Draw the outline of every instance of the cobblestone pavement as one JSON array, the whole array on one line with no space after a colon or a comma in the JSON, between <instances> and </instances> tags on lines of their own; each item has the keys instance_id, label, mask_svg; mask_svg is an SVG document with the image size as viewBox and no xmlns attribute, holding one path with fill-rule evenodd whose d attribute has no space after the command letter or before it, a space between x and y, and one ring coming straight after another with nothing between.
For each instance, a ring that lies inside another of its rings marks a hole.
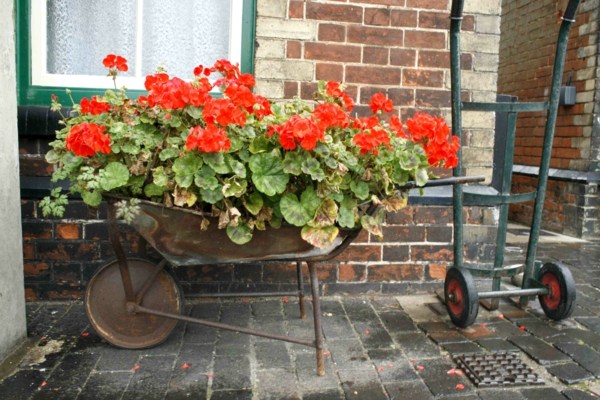
<instances>
[{"instance_id":1,"label":"cobblestone pavement","mask_svg":"<svg viewBox=\"0 0 600 400\"><path fill-rule=\"evenodd\" d=\"M323 327L326 340L326 376L316 376L314 350L309 347L181 323L163 344L147 350L117 349L102 341L90 328L81 302L28 304L27 309L31 346L25 356L12 360L13 373L0 383L0 399L212 399L366 399L511 399L594 399L600 394L600 243L556 243L541 241L537 257L544 261L561 260L570 266L577 284L577 305L572 318L554 323L545 317L536 300L523 310L504 299L497 311L481 309L475 325L467 329L458 329L451 325L444 308L435 295L326 297L322 299ZM189 315L310 339L314 338L311 318L301 321L296 301L284 298L196 301L187 305ZM475 386L453 361L453 355L513 351L544 383L488 388Z\"/></svg>"}]
</instances>

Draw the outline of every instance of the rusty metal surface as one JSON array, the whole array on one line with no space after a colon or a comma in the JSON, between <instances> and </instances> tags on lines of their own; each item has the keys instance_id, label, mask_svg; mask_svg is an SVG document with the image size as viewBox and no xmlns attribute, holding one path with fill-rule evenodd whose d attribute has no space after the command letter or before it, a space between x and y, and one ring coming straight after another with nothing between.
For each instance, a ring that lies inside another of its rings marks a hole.
<instances>
[{"instance_id":1,"label":"rusty metal surface","mask_svg":"<svg viewBox=\"0 0 600 400\"><path fill-rule=\"evenodd\" d=\"M147 348L157 345L166 339L177 324L176 320L158 317L146 314L134 314L127 311L127 301L118 262L113 262L101 268L92 278L88 284L85 297L85 308L90 322L99 335L112 344L119 347L133 349ZM171 274L163 269L154 277L155 265L145 260L126 259L134 291L146 288L140 305L163 312L175 314L180 314L183 308L183 300L178 286Z\"/></svg>"},{"instance_id":2,"label":"rusty metal surface","mask_svg":"<svg viewBox=\"0 0 600 400\"><path fill-rule=\"evenodd\" d=\"M492 352L490 353L478 353L459 355L453 356L454 360L476 386L481 387L514 386L525 385L544 384L544 381L528 366L522 362L517 353L511 352Z\"/></svg>"},{"instance_id":3,"label":"rusty metal surface","mask_svg":"<svg viewBox=\"0 0 600 400\"><path fill-rule=\"evenodd\" d=\"M216 219L212 220L207 230L199 229L203 218L201 214L180 209L171 209L158 204L143 201L140 205L141 212L131 224L159 253L173 265L191 265L276 260L295 260L320 257L328 255L342 244L344 236L338 237L332 247L324 249L315 248L300 237L300 228L292 226L285 225L278 229L268 229L264 231L255 230L251 242L244 245L237 245L229 239L224 229L219 229Z\"/></svg>"}]
</instances>

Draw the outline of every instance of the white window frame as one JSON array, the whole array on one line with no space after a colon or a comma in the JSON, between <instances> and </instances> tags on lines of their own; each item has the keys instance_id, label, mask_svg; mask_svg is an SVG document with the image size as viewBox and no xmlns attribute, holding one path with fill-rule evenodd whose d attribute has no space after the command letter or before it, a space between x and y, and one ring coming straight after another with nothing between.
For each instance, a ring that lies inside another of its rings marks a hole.
<instances>
[{"instance_id":1,"label":"white window frame","mask_svg":"<svg viewBox=\"0 0 600 400\"><path fill-rule=\"evenodd\" d=\"M75 88L95 88L106 89L114 87L112 80L103 75L52 74L47 72L47 0L31 0L30 18L31 36L31 48L30 52L31 62L31 85L36 86L51 86ZM240 63L242 54L242 34L243 0L230 0L229 49L228 60L234 63ZM133 76L119 76L118 84L134 90L143 90L145 77L141 72L141 62L138 62ZM137 24L136 41L136 59L141 60L142 44L142 25L143 0L137 0L137 19L141 22Z\"/></svg>"}]
</instances>

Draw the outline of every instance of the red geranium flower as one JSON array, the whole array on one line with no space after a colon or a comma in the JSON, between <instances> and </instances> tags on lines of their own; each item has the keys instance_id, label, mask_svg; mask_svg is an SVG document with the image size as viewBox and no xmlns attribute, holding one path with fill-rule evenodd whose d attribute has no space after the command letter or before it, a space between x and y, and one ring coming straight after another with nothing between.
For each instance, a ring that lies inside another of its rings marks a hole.
<instances>
[{"instance_id":1,"label":"red geranium flower","mask_svg":"<svg viewBox=\"0 0 600 400\"><path fill-rule=\"evenodd\" d=\"M128 71L127 61L124 57L112 54L108 54L103 60L103 65L107 68L112 69L116 69L120 71L124 72Z\"/></svg>"},{"instance_id":2,"label":"red geranium flower","mask_svg":"<svg viewBox=\"0 0 600 400\"><path fill-rule=\"evenodd\" d=\"M196 149L200 151L211 153L212 152L228 151L231 145L230 141L226 134L224 129L220 128L210 123L205 129L199 126L192 127L186 141L186 149L189 151Z\"/></svg>"},{"instance_id":3,"label":"red geranium flower","mask_svg":"<svg viewBox=\"0 0 600 400\"><path fill-rule=\"evenodd\" d=\"M382 93L377 93L372 96L369 104L370 108L375 115L378 111L389 112L393 111L393 102L389 99Z\"/></svg>"},{"instance_id":4,"label":"red geranium flower","mask_svg":"<svg viewBox=\"0 0 600 400\"><path fill-rule=\"evenodd\" d=\"M111 140L109 135L104 133L106 127L93 123L87 123L85 122L72 127L67 135L65 140L66 144L66 149L72 151L76 156L88 157L93 156L97 151L108 155L111 151L110 144Z\"/></svg>"},{"instance_id":5,"label":"red geranium flower","mask_svg":"<svg viewBox=\"0 0 600 400\"><path fill-rule=\"evenodd\" d=\"M80 113L85 114L97 115L111 111L110 110L110 104L106 102L98 101L98 96L92 96L91 100L86 98L83 98L80 103L80 108L81 106Z\"/></svg>"}]
</instances>

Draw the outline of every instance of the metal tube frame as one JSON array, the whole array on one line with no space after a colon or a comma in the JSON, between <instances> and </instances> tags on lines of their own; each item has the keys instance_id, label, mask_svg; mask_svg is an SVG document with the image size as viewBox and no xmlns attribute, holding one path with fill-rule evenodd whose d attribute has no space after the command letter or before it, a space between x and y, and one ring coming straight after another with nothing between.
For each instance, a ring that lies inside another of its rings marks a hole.
<instances>
[{"instance_id":1,"label":"metal tube frame","mask_svg":"<svg viewBox=\"0 0 600 400\"><path fill-rule=\"evenodd\" d=\"M535 200L533 217L527 249L522 288L517 290L500 291L500 277L493 273L492 292L482 292L478 294L480 298L492 298L492 308L497 308L498 298L520 296L520 305L525 306L532 295L548 294L548 290L537 281L536 270L536 253L541 225L554 133L558 110L561 84L568 41L568 35L576 13L580 0L569 0L562 21L557 39L550 94L548 103L467 103L463 104L461 97L460 52L460 34L464 0L453 0L451 10L450 42L451 78L452 133L461 139L462 127L462 108L483 111L505 111L509 113L507 142L504 150L506 162L504 168L503 181L497 204L500 208L500 217L494 264L494 272L503 268L509 202L500 200L504 196L508 198L510 195L516 124L516 111L546 111L546 123L538 183L534 199ZM463 228L463 191L461 185L454 185L453 192L454 242L454 265L460 268L464 267L463 253L464 249ZM452 173L459 177L462 173L462 154L459 149L458 159L459 163Z\"/></svg>"}]
</instances>

